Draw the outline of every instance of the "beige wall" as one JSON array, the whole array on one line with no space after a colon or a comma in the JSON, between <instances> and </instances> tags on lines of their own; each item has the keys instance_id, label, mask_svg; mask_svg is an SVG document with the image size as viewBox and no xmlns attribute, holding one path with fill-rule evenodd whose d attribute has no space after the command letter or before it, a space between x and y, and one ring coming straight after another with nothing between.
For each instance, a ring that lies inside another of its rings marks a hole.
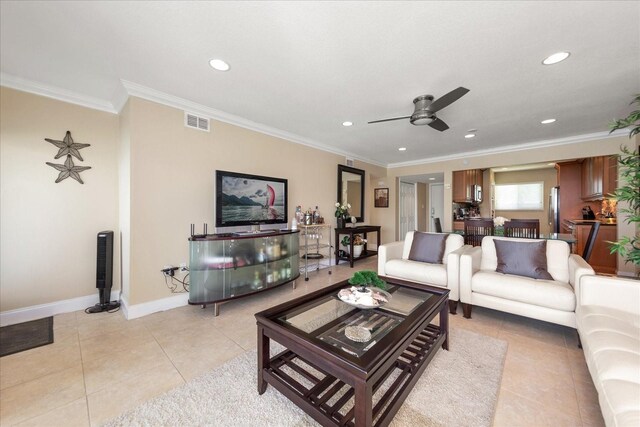
<instances>
[{"instance_id":1,"label":"beige wall","mask_svg":"<svg viewBox=\"0 0 640 427\"><path fill-rule=\"evenodd\" d=\"M554 167L546 169L541 169L531 170L502 172L496 171L494 177L496 185L540 182L544 182L543 197L544 206L542 211L514 211L496 210L495 215L504 217L510 219L538 219L540 222L540 233L546 234L551 232L548 222L548 213L549 201L548 196L551 188L557 185L557 173Z\"/></svg>"},{"instance_id":2,"label":"beige wall","mask_svg":"<svg viewBox=\"0 0 640 427\"><path fill-rule=\"evenodd\" d=\"M118 230L118 164L117 160L118 116L2 87L0 91L0 216L1 220L0 233L0 311L4 311L78 297L96 294L96 235L101 230ZM75 164L93 167L81 173L84 185L70 178L55 184L58 172L44 162L63 164L66 158L53 159L59 150L43 138L49 138L61 140L68 129L77 143L88 143L92 145L81 150L84 162L74 159ZM119 288L118 238L116 233L114 290Z\"/></svg>"},{"instance_id":3,"label":"beige wall","mask_svg":"<svg viewBox=\"0 0 640 427\"><path fill-rule=\"evenodd\" d=\"M306 208L318 206L326 220L335 224L334 209L337 187L337 164L346 162L343 157L224 123L212 121L212 133L184 128L183 111L135 98L130 99L119 116L9 89L2 88L1 154L2 262L1 311L9 310L95 294L95 244L97 231L108 229L116 231L114 290L120 287L120 243L122 247L123 295L128 304L139 304L171 295L160 272L165 265L188 262L188 225L208 223L211 231L214 225L214 172L221 169L287 178L289 182L289 218L298 204ZM93 144L82 152L91 170L82 173L85 186L69 179L54 185L57 172L43 163L52 160L57 149L44 141L45 137L62 138L68 128L77 141ZM386 175L386 169L357 161L354 166L365 170L365 223L378 224L373 206L373 189Z\"/></svg>"},{"instance_id":4,"label":"beige wall","mask_svg":"<svg viewBox=\"0 0 640 427\"><path fill-rule=\"evenodd\" d=\"M289 180L289 218L293 215L296 205L302 205L303 209L318 206L325 219L335 225L334 209L337 191L337 165L344 162L344 157L311 148L221 122L211 121L211 134L183 127L183 111L132 97L129 101L130 115L131 151L131 285L130 305L170 296L160 272L164 265L188 262L188 243L189 225L194 222L199 230L206 221L212 230L214 222L214 172L218 169L285 178ZM356 161L355 167L365 170L365 223L374 224L372 177L385 176L385 169Z\"/></svg>"}]
</instances>

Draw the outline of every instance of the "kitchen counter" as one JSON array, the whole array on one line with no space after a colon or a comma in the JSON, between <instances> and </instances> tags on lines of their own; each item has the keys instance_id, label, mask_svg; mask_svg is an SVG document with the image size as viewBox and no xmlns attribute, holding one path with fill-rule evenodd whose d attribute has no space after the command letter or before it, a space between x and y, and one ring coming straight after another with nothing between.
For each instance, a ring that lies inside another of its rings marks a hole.
<instances>
[{"instance_id":1,"label":"kitchen counter","mask_svg":"<svg viewBox=\"0 0 640 427\"><path fill-rule=\"evenodd\" d=\"M566 222L571 224L574 225L589 225L595 222L600 222L602 227L603 226L613 226L617 225L617 223L616 218L607 218L603 219L590 220L580 219L569 219L565 220Z\"/></svg>"}]
</instances>

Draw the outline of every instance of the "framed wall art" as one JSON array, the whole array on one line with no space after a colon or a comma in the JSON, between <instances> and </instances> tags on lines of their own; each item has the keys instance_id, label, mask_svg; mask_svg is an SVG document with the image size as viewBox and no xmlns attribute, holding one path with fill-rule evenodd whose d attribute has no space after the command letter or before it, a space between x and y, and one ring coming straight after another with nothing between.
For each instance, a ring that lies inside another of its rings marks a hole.
<instances>
[{"instance_id":1,"label":"framed wall art","mask_svg":"<svg viewBox=\"0 0 640 427\"><path fill-rule=\"evenodd\" d=\"M389 188L375 188L374 191L374 207L387 208L389 207Z\"/></svg>"}]
</instances>

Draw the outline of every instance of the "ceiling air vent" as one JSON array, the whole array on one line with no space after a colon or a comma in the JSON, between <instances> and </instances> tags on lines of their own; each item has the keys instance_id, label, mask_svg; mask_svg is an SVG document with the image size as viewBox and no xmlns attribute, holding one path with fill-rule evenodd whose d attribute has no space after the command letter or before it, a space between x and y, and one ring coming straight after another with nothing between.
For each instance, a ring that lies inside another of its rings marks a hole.
<instances>
[{"instance_id":1,"label":"ceiling air vent","mask_svg":"<svg viewBox=\"0 0 640 427\"><path fill-rule=\"evenodd\" d=\"M210 131L209 124L209 119L207 118L201 117L194 114L185 112L185 126L191 128L199 130L208 132Z\"/></svg>"},{"instance_id":2,"label":"ceiling air vent","mask_svg":"<svg viewBox=\"0 0 640 427\"><path fill-rule=\"evenodd\" d=\"M353 167L354 165L354 160L350 158L346 157L348 158L345 158L345 162L346 166Z\"/></svg>"}]
</instances>

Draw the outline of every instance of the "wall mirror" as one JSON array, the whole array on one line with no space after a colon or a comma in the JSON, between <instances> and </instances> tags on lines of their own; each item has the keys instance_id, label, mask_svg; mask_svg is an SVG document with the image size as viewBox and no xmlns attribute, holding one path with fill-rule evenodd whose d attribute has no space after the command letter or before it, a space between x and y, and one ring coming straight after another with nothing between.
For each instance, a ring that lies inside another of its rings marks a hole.
<instances>
[{"instance_id":1,"label":"wall mirror","mask_svg":"<svg viewBox=\"0 0 640 427\"><path fill-rule=\"evenodd\" d=\"M342 204L351 203L350 214L360 222L364 221L364 205L365 183L364 185L365 174L364 170L359 169L342 165L338 165L338 193L337 200Z\"/></svg>"}]
</instances>

